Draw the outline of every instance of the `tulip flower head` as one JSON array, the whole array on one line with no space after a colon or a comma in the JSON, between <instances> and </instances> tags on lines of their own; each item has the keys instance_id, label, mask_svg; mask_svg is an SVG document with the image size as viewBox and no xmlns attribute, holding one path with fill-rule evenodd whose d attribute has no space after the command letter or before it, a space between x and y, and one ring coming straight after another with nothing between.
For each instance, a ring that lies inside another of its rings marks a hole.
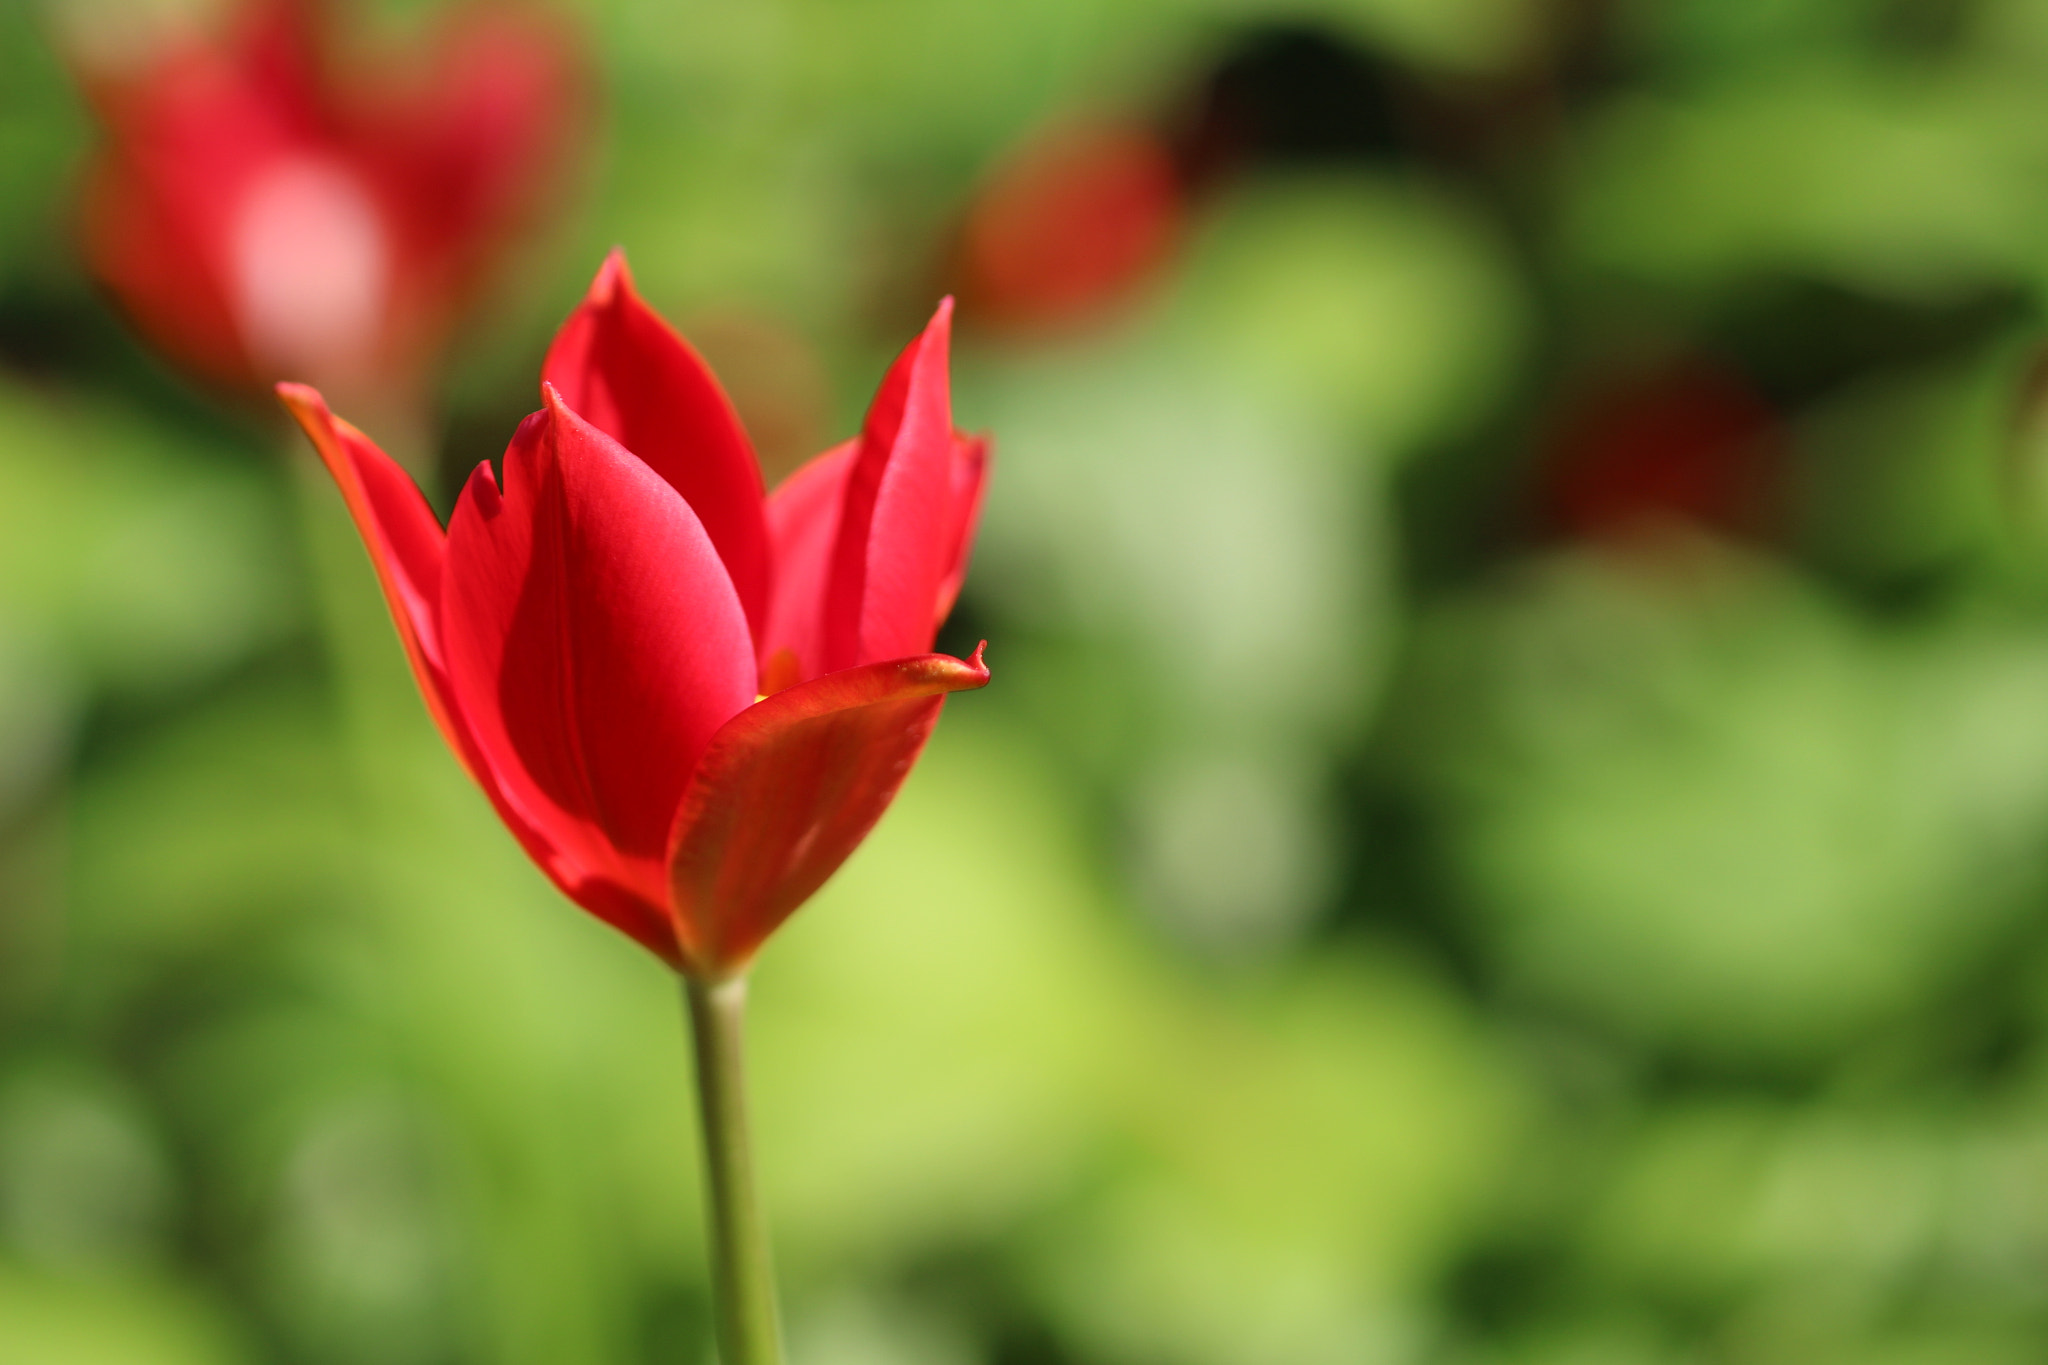
<instances>
[{"instance_id":1,"label":"tulip flower head","mask_svg":"<svg viewBox=\"0 0 2048 1365\"><path fill-rule=\"evenodd\" d=\"M425 701L447 740L529 855L568 897L697 979L739 973L768 934L828 878L880 818L923 747L948 693L988 682L979 651L968 661L929 652L963 579L986 472L986 442L954 431L949 410L949 302L887 372L859 436L811 460L767 496L745 430L704 362L637 294L617 252L555 339L543 370L543 407L520 424L504 456L502 482L485 462L468 479L445 533L410 478L308 386L278 388L339 484L375 565Z\"/></svg>"},{"instance_id":2,"label":"tulip flower head","mask_svg":"<svg viewBox=\"0 0 2048 1365\"><path fill-rule=\"evenodd\" d=\"M567 147L581 83L574 48L557 24L505 8L472 7L455 15L429 45L368 66L342 64L315 0L241 0L211 32L182 27L141 37L122 29L78 25L70 46L82 85L108 135L85 181L82 245L94 271L148 339L198 376L229 388L260 389L280 378L312 379L338 391L391 393L423 369L505 245L543 197Z\"/></svg>"}]
</instances>

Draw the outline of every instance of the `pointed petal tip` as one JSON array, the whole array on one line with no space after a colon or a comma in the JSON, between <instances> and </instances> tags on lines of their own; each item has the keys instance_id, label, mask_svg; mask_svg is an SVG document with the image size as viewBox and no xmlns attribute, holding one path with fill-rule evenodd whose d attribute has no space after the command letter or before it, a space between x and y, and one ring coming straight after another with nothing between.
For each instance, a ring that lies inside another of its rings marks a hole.
<instances>
[{"instance_id":1,"label":"pointed petal tip","mask_svg":"<svg viewBox=\"0 0 2048 1365\"><path fill-rule=\"evenodd\" d=\"M341 443L353 438L376 450L375 443L351 423L334 413L321 392L310 385L289 381L276 384L274 390L281 404L297 423L323 461L339 475L341 466L351 461ZM381 450L377 450L379 457L386 458Z\"/></svg>"},{"instance_id":2,"label":"pointed petal tip","mask_svg":"<svg viewBox=\"0 0 2048 1365\"><path fill-rule=\"evenodd\" d=\"M632 278L623 246L615 244L607 253L586 295L586 300L591 306L604 307L612 305L622 292L630 297L633 292Z\"/></svg>"},{"instance_id":3,"label":"pointed petal tip","mask_svg":"<svg viewBox=\"0 0 2048 1365\"><path fill-rule=\"evenodd\" d=\"M545 406L522 419L508 445L508 449L535 438L533 428L551 420L552 410Z\"/></svg>"},{"instance_id":4,"label":"pointed petal tip","mask_svg":"<svg viewBox=\"0 0 2048 1365\"><path fill-rule=\"evenodd\" d=\"M912 349L922 354L934 354L941 365L949 365L952 328L955 304L953 295L946 295L941 299L925 329L912 344Z\"/></svg>"},{"instance_id":5,"label":"pointed petal tip","mask_svg":"<svg viewBox=\"0 0 2048 1365\"><path fill-rule=\"evenodd\" d=\"M527 426L537 419L553 423L560 423L571 429L591 429L608 440L616 439L595 427L570 404L555 385L544 380L542 386L543 407L525 420L515 435L515 440L527 433Z\"/></svg>"},{"instance_id":6,"label":"pointed petal tip","mask_svg":"<svg viewBox=\"0 0 2048 1365\"><path fill-rule=\"evenodd\" d=\"M971 656L965 661L968 665L986 674L988 672L984 657L988 642L984 638L977 645Z\"/></svg>"},{"instance_id":7,"label":"pointed petal tip","mask_svg":"<svg viewBox=\"0 0 2048 1365\"><path fill-rule=\"evenodd\" d=\"M486 459L479 462L466 480L458 498L458 504L469 501L486 521L495 519L503 508L503 492L490 460Z\"/></svg>"},{"instance_id":8,"label":"pointed petal tip","mask_svg":"<svg viewBox=\"0 0 2048 1365\"><path fill-rule=\"evenodd\" d=\"M287 411L304 426L310 423L332 420L331 410L320 392L311 386L301 383L287 381L274 384L274 392Z\"/></svg>"}]
</instances>

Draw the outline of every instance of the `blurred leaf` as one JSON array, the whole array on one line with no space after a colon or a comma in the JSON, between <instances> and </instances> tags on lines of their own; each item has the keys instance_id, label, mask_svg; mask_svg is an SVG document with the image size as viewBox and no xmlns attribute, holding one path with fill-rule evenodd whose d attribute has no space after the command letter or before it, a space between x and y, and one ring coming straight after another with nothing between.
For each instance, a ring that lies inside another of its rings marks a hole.
<instances>
[{"instance_id":1,"label":"blurred leaf","mask_svg":"<svg viewBox=\"0 0 2048 1365\"><path fill-rule=\"evenodd\" d=\"M0 383L0 609L59 647L81 680L135 692L183 685L281 634L296 610L294 563L280 524L284 516L277 489L258 471L201 451L112 403Z\"/></svg>"},{"instance_id":2,"label":"blurred leaf","mask_svg":"<svg viewBox=\"0 0 2048 1365\"><path fill-rule=\"evenodd\" d=\"M39 7L28 2L0 6L0 282L32 262L45 262L59 235L64 206L60 196L71 187L72 169L85 144L85 127L76 96L41 28Z\"/></svg>"},{"instance_id":3,"label":"blurred leaf","mask_svg":"<svg viewBox=\"0 0 2048 1365\"><path fill-rule=\"evenodd\" d=\"M1017 649L1016 705L1039 718L1049 742L1128 810L1138 877L1160 922L1215 952L1286 943L1322 908L1334 861L1331 824L1317 810L1332 748L1356 728L1378 695L1392 635L1386 539L1376 481L1348 467L1346 443L1321 419L1234 375L1169 327L1162 332L963 377L963 403L990 417L1003 439L976 569L977 593L1028 634Z\"/></svg>"},{"instance_id":4,"label":"blurred leaf","mask_svg":"<svg viewBox=\"0 0 2048 1365\"><path fill-rule=\"evenodd\" d=\"M1195 245L1165 326L1180 343L1210 353L1223 371L1279 407L1363 441L1372 455L1391 461L1411 454L1420 443L1463 435L1502 386L1520 349L1526 304L1508 268L1505 246L1467 207L1423 189L1348 174L1268 179L1239 190Z\"/></svg>"},{"instance_id":5,"label":"blurred leaf","mask_svg":"<svg viewBox=\"0 0 2048 1365\"><path fill-rule=\"evenodd\" d=\"M0 1083L0 1242L26 1263L54 1271L89 1274L137 1270L161 1261L167 1251L172 1195L168 1154L145 1106L120 1079L85 1061L32 1056L17 1058Z\"/></svg>"},{"instance_id":6,"label":"blurred leaf","mask_svg":"<svg viewBox=\"0 0 2048 1365\"><path fill-rule=\"evenodd\" d=\"M5 1339L10 1365L229 1365L254 1359L207 1305L177 1290L158 1286L81 1283L27 1275L17 1270L0 1270L0 1339Z\"/></svg>"},{"instance_id":7,"label":"blurred leaf","mask_svg":"<svg viewBox=\"0 0 2048 1365\"><path fill-rule=\"evenodd\" d=\"M1411 692L1415 762L1438 811L1443 852L1472 903L1483 950L1520 986L1648 1036L1735 1055L1810 1056L1925 1000L1985 952L2041 887L2040 835L2048 815L2048 714L2036 703L2048 681L2048 648L2031 632L1967 626L1891 641L1865 634L1785 570L1705 544L1676 543L1660 556L1590 553L1558 557L1494 591L1441 613L1427 630Z\"/></svg>"},{"instance_id":8,"label":"blurred leaf","mask_svg":"<svg viewBox=\"0 0 2048 1365\"><path fill-rule=\"evenodd\" d=\"M1103 676L1079 679L1089 692L1113 685L1121 670L1144 669L1153 731L1219 725L1254 733L1347 726L1372 687L1383 639L1383 538L1373 489L1351 490L1340 443L1324 424L1183 353L1137 344L1070 355L977 376L975 402L1004 440L977 568L981 589L1016 619L1056 635L1078 633L1117 643ZM1093 704L1077 696L1064 706L1083 713Z\"/></svg>"},{"instance_id":9,"label":"blurred leaf","mask_svg":"<svg viewBox=\"0 0 2048 1365\"><path fill-rule=\"evenodd\" d=\"M2006 340L1940 366L1912 372L1881 371L1814 406L1801 423L1798 440L1802 540L1823 564L1878 584L1922 581L1944 575L1976 577L2014 568L2032 579L2043 563L2038 462L2022 428L2029 349Z\"/></svg>"},{"instance_id":10,"label":"blurred leaf","mask_svg":"<svg viewBox=\"0 0 2048 1365\"><path fill-rule=\"evenodd\" d=\"M2048 151L2039 140L2038 98L2034 85L1928 79L1834 58L1735 78L1680 101L1633 94L1606 107L1579 152L1564 215L1573 257L1603 269L1692 288L1714 287L1745 268L1795 269L1906 297L1940 296L1986 280L2041 276L2048 193L2035 169Z\"/></svg>"},{"instance_id":11,"label":"blurred leaf","mask_svg":"<svg viewBox=\"0 0 2048 1365\"><path fill-rule=\"evenodd\" d=\"M1519 1119L1517 1089L1457 1001L1397 955L1342 955L1274 980L1254 998L1229 1002L1210 992L1181 994L1157 1023L1120 1094L1121 1144L1098 1193L1034 1245L1034 1266L1065 1326L1092 1359L1175 1359L1204 1365L1409 1359L1430 1328L1418 1294L1454 1250L1501 1176Z\"/></svg>"},{"instance_id":12,"label":"blurred leaf","mask_svg":"<svg viewBox=\"0 0 2048 1365\"><path fill-rule=\"evenodd\" d=\"M87 993L118 997L137 972L159 971L169 960L203 961L273 937L293 918L330 905L356 850L349 798L331 710L319 692L291 683L241 689L92 770L76 791L71 839L74 948Z\"/></svg>"},{"instance_id":13,"label":"blurred leaf","mask_svg":"<svg viewBox=\"0 0 2048 1365\"><path fill-rule=\"evenodd\" d=\"M1154 978L1107 912L1104 889L1078 849L1057 797L1022 747L977 709L981 695L953 699L930 751L880 830L765 954L753 1008L764 1166L789 1256L799 1265L900 1256L956 1238L988 1236L1067 1186L1099 1134L1107 1101L1126 1083L1134 1042L1150 1026Z\"/></svg>"}]
</instances>

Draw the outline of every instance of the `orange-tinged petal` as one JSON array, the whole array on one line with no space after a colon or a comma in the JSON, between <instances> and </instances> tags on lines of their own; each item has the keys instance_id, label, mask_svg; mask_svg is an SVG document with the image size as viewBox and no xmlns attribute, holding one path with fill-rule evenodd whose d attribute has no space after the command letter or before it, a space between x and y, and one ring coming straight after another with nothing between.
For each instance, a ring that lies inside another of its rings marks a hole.
<instances>
[{"instance_id":1,"label":"orange-tinged petal","mask_svg":"<svg viewBox=\"0 0 2048 1365\"><path fill-rule=\"evenodd\" d=\"M950 692L984 686L990 679L979 648L969 661L933 654L872 664L826 675L768 697L732 718L711 740L678 809L668 856L671 907L685 970L706 977L741 971L767 936L831 876L878 821L913 766Z\"/></svg>"},{"instance_id":2,"label":"orange-tinged petal","mask_svg":"<svg viewBox=\"0 0 2048 1365\"><path fill-rule=\"evenodd\" d=\"M469 763L447 696L444 659L438 635L437 616L446 551L444 533L429 504L409 476L362 432L332 413L320 392L308 386L288 383L276 386L279 398L301 426L337 484L368 550L427 707L453 748Z\"/></svg>"}]
</instances>

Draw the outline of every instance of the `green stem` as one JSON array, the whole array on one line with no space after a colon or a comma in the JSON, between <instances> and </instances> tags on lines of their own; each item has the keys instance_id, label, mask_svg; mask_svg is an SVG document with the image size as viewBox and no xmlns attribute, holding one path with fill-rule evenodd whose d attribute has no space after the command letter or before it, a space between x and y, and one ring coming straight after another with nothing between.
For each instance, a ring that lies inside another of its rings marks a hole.
<instances>
[{"instance_id":1,"label":"green stem","mask_svg":"<svg viewBox=\"0 0 2048 1365\"><path fill-rule=\"evenodd\" d=\"M783 1358L768 1235L756 1193L744 1098L743 1024L746 993L744 976L718 981L684 979L693 1032L709 1218L709 1233L717 1337L722 1365L782 1365Z\"/></svg>"}]
</instances>

